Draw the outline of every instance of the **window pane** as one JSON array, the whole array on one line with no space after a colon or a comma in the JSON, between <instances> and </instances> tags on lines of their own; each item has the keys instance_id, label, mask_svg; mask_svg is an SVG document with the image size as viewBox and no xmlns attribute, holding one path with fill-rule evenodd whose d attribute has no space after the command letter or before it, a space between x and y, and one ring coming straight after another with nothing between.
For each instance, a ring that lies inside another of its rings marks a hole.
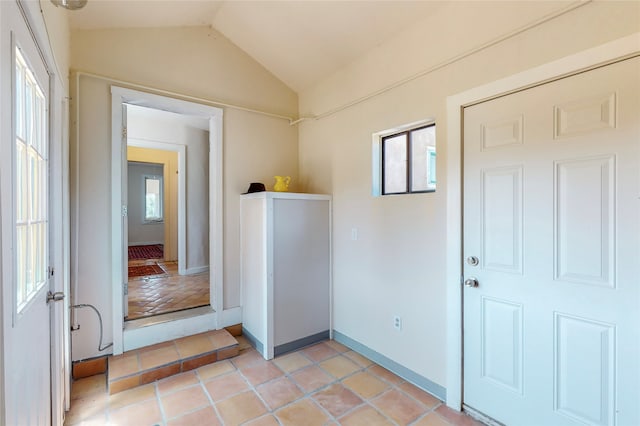
<instances>
[{"instance_id":1,"label":"window pane","mask_svg":"<svg viewBox=\"0 0 640 426\"><path fill-rule=\"evenodd\" d=\"M41 284L45 282L46 276L47 259L46 246L47 245L42 243L46 240L46 233L47 229L46 224L47 223L41 222L36 225L38 243L36 257L36 262L35 281L37 284L37 289L39 289Z\"/></svg>"},{"instance_id":2,"label":"window pane","mask_svg":"<svg viewBox=\"0 0 640 426\"><path fill-rule=\"evenodd\" d=\"M411 191L420 191L435 190L435 183L435 126L432 126L415 130L411 132Z\"/></svg>"},{"instance_id":3,"label":"window pane","mask_svg":"<svg viewBox=\"0 0 640 426\"><path fill-rule=\"evenodd\" d=\"M26 83L25 98L25 137L26 141L30 146L33 142L33 133L34 113L33 100L34 96L32 82L27 79Z\"/></svg>"},{"instance_id":4,"label":"window pane","mask_svg":"<svg viewBox=\"0 0 640 426\"><path fill-rule=\"evenodd\" d=\"M34 122L33 143L34 147L38 153L42 153L42 114L43 116L42 107L42 103L40 98L36 92L35 96L34 113Z\"/></svg>"},{"instance_id":5,"label":"window pane","mask_svg":"<svg viewBox=\"0 0 640 426\"><path fill-rule=\"evenodd\" d=\"M27 240L27 225L17 226L16 233L16 265L17 301L18 306L22 305L26 299L26 283L27 279L26 275L27 271L27 250L28 245Z\"/></svg>"},{"instance_id":6,"label":"window pane","mask_svg":"<svg viewBox=\"0 0 640 426\"><path fill-rule=\"evenodd\" d=\"M47 183L48 185L47 177L47 168L48 164L47 161L40 157L39 156L38 161L40 173L40 179L39 202L39 207L37 219L40 220L47 220L48 200L47 196L48 192Z\"/></svg>"},{"instance_id":7,"label":"window pane","mask_svg":"<svg viewBox=\"0 0 640 426\"><path fill-rule=\"evenodd\" d=\"M27 155L26 151L27 149L25 145L22 141L18 140L16 143L16 219L17 223L22 223L27 221L28 214L27 207L27 176L26 172L27 168Z\"/></svg>"},{"instance_id":8,"label":"window pane","mask_svg":"<svg viewBox=\"0 0 640 426\"><path fill-rule=\"evenodd\" d=\"M28 147L28 194L30 195L29 200L29 209L28 216L29 220L33 220L37 218L40 205L39 200L40 173L37 155L32 147Z\"/></svg>"},{"instance_id":9,"label":"window pane","mask_svg":"<svg viewBox=\"0 0 640 426\"><path fill-rule=\"evenodd\" d=\"M16 94L16 133L18 138L25 140L24 121L24 69L21 63L18 60L16 63L16 88L15 86Z\"/></svg>"},{"instance_id":10,"label":"window pane","mask_svg":"<svg viewBox=\"0 0 640 426\"><path fill-rule=\"evenodd\" d=\"M27 277L26 289L27 299L30 295L34 290L36 286L35 279L36 281L37 258L38 236L38 232L37 225L31 224L28 227L28 239L29 239L27 255L27 269L26 273Z\"/></svg>"},{"instance_id":11,"label":"window pane","mask_svg":"<svg viewBox=\"0 0 640 426\"><path fill-rule=\"evenodd\" d=\"M145 220L162 220L162 183L160 178L145 178Z\"/></svg>"},{"instance_id":12,"label":"window pane","mask_svg":"<svg viewBox=\"0 0 640 426\"><path fill-rule=\"evenodd\" d=\"M394 137L383 139L383 150L384 154L383 163L383 178L384 187L383 191L385 194L398 193L403 193L407 192L407 155L406 134L402 134Z\"/></svg>"}]
</instances>

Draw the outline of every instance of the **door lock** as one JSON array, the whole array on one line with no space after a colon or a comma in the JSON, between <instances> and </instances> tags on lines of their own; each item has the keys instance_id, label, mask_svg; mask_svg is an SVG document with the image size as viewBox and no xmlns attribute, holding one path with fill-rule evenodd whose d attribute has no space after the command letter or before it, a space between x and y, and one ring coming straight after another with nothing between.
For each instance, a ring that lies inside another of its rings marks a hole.
<instances>
[{"instance_id":1,"label":"door lock","mask_svg":"<svg viewBox=\"0 0 640 426\"><path fill-rule=\"evenodd\" d=\"M464 285L467 287L473 288L477 288L479 285L477 278L473 277L469 277L464 281Z\"/></svg>"},{"instance_id":2,"label":"door lock","mask_svg":"<svg viewBox=\"0 0 640 426\"><path fill-rule=\"evenodd\" d=\"M474 256L468 256L466 260L467 264L468 264L471 266L476 266L479 264L479 260L478 257Z\"/></svg>"},{"instance_id":3,"label":"door lock","mask_svg":"<svg viewBox=\"0 0 640 426\"><path fill-rule=\"evenodd\" d=\"M53 293L50 291L48 291L46 300L47 304L53 301L55 302L63 300L65 296L63 292L57 292Z\"/></svg>"}]
</instances>

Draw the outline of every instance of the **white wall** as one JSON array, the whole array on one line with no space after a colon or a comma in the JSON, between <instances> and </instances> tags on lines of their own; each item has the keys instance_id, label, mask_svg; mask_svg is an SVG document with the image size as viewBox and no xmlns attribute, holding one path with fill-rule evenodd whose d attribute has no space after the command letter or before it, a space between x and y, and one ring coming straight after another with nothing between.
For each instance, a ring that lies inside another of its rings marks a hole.
<instances>
[{"instance_id":1,"label":"white wall","mask_svg":"<svg viewBox=\"0 0 640 426\"><path fill-rule=\"evenodd\" d=\"M127 201L128 199L128 245L164 244L164 222L146 222L144 217L145 197L145 188L144 180L145 176L163 176L163 164L139 163L129 161L127 178L128 182Z\"/></svg>"},{"instance_id":2,"label":"white wall","mask_svg":"<svg viewBox=\"0 0 640 426\"><path fill-rule=\"evenodd\" d=\"M297 95L217 32L207 27L72 31L71 64L74 69L196 97L219 100L293 116L297 110ZM74 206L78 209L73 221L78 225L72 235L79 238L73 258L77 267L78 292L75 296L76 303L94 303L103 315L106 342L112 342L112 287L117 280L110 268L111 249L110 218L110 146L111 142L110 81L81 75L77 94L76 79L72 76L72 120L79 123L78 139L72 132L72 159ZM224 114L223 130L224 240L224 308L232 308L240 305L239 264L239 194L245 192L250 182L259 181L271 186L273 175L291 175L297 183L297 130L284 120L226 107ZM98 355L97 346L98 324L87 315L80 314L81 329L73 334L73 359L82 359Z\"/></svg>"},{"instance_id":3,"label":"white wall","mask_svg":"<svg viewBox=\"0 0 640 426\"><path fill-rule=\"evenodd\" d=\"M299 128L300 178L306 192L332 193L333 197L333 239L334 329L411 370L435 384L446 387L446 362L461 362L446 359L446 288L460 283L444 281L447 220L460 220L446 217L446 97L465 90L640 30L640 2L593 2L443 67L436 66L502 34L506 34L559 6L557 2L449 2L434 14L300 95L300 115L320 114L372 93L424 70L435 69L420 77L323 118L304 122ZM436 119L438 188L436 193L379 197L371 196L372 133L428 118ZM402 331L393 329L393 315L402 316ZM358 228L358 241L351 241L351 228Z\"/></svg>"}]
</instances>

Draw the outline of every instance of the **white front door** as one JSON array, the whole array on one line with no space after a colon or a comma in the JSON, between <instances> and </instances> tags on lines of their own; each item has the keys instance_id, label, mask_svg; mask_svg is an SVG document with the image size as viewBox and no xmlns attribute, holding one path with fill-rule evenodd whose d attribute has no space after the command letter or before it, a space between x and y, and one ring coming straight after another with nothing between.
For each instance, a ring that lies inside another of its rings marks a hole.
<instances>
[{"instance_id":1,"label":"white front door","mask_svg":"<svg viewBox=\"0 0 640 426\"><path fill-rule=\"evenodd\" d=\"M2 375L4 398L4 419L0 419L0 423L10 425L51 425L50 310L46 300L49 287L48 267L49 263L49 180L48 175L49 125L48 121L49 99L49 76L30 32L16 2L2 2L0 34L1 91L2 95L0 108L2 125L0 167L2 226L2 352L3 358Z\"/></svg>"},{"instance_id":2,"label":"white front door","mask_svg":"<svg viewBox=\"0 0 640 426\"><path fill-rule=\"evenodd\" d=\"M464 295L464 404L506 425L640 425L640 282L635 274L640 266L640 59L634 58L469 107L464 110L464 274L465 282Z\"/></svg>"}]
</instances>

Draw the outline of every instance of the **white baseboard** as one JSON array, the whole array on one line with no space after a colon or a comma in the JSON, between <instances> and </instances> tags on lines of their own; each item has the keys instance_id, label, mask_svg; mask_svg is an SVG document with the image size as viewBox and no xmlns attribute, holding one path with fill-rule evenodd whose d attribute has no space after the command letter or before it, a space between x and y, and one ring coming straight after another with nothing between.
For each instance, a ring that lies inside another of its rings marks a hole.
<instances>
[{"instance_id":1,"label":"white baseboard","mask_svg":"<svg viewBox=\"0 0 640 426\"><path fill-rule=\"evenodd\" d=\"M203 266L199 267L195 267L191 268L179 269L179 274L182 275L191 275L205 272L209 271L209 266Z\"/></svg>"}]
</instances>

